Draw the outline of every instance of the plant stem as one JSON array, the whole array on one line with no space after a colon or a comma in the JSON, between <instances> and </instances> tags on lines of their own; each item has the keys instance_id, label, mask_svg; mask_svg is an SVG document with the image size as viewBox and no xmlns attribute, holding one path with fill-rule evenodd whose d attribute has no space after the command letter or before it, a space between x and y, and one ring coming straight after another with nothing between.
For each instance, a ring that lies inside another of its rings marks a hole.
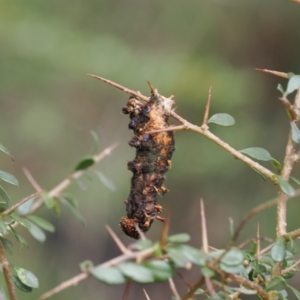
<instances>
[{"instance_id":1,"label":"plant stem","mask_svg":"<svg viewBox=\"0 0 300 300\"><path fill-rule=\"evenodd\" d=\"M1 242L0 243L0 261L1 263L6 284L10 299L11 300L17 300L17 298L15 288L12 280L12 276L9 268L9 264L5 256L5 254L3 246Z\"/></svg>"}]
</instances>

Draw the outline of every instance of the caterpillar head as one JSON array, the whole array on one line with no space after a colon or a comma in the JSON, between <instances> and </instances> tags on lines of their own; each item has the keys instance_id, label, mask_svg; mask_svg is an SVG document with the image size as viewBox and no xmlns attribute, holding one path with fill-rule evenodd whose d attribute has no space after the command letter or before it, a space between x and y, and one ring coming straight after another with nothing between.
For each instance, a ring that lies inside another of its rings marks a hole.
<instances>
[{"instance_id":1,"label":"caterpillar head","mask_svg":"<svg viewBox=\"0 0 300 300\"><path fill-rule=\"evenodd\" d=\"M140 224L134 219L133 219L126 217L122 217L122 218L119 224L121 229L126 235L135 239L139 239L140 238L140 234L137 229L137 225L139 228L143 233L148 231L150 228L153 221L153 220L143 223L145 224Z\"/></svg>"}]
</instances>

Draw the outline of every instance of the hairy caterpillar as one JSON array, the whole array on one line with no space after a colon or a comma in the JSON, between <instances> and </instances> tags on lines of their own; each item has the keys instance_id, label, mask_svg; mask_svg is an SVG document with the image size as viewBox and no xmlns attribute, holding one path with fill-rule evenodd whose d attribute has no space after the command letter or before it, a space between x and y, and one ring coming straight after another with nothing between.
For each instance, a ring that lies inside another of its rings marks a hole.
<instances>
[{"instance_id":1,"label":"hairy caterpillar","mask_svg":"<svg viewBox=\"0 0 300 300\"><path fill-rule=\"evenodd\" d=\"M129 114L130 120L128 127L134 131L134 137L130 140L129 145L136 148L136 155L134 160L128 163L128 169L133 172L130 194L125 202L127 214L127 217L123 217L120 222L120 227L125 234L137 240L140 236L136 226L143 232L147 232L155 219L164 220L159 215L162 211L162 206L157 203L158 194L164 194L168 191L163 185L165 179L164 175L171 166L171 158L175 149L174 140L174 136L172 131L163 131L155 133L146 133L150 131L167 128L169 127L168 120L173 102L170 98L166 98L158 94L157 91L151 87L151 96L147 102L142 102L134 96L129 98L127 105L123 110L123 114Z\"/></svg>"}]
</instances>

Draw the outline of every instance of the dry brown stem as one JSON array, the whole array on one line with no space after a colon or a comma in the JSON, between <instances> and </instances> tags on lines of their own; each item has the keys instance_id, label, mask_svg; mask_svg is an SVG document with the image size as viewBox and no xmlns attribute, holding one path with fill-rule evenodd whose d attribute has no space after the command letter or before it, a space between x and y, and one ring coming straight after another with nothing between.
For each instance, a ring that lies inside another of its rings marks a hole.
<instances>
[{"instance_id":1,"label":"dry brown stem","mask_svg":"<svg viewBox=\"0 0 300 300\"><path fill-rule=\"evenodd\" d=\"M17 297L14 285L12 281L12 276L10 271L9 264L6 258L3 246L1 242L0 243L0 262L2 266L3 273L5 280L6 285L10 299L11 300L17 300Z\"/></svg>"}]
</instances>

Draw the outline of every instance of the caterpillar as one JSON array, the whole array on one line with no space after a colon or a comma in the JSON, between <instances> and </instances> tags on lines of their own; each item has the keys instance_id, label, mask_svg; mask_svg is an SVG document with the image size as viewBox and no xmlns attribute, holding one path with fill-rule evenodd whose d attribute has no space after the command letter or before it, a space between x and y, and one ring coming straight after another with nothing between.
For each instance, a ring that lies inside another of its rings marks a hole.
<instances>
[{"instance_id":1,"label":"caterpillar","mask_svg":"<svg viewBox=\"0 0 300 300\"><path fill-rule=\"evenodd\" d=\"M124 114L128 114L130 118L128 126L134 132L134 136L129 142L130 146L136 148L136 155L133 161L128 162L128 168L133 174L131 181L131 187L129 195L125 203L127 216L122 218L120 222L120 229L127 235L135 239L141 238L138 228L144 233L148 231L155 219L164 220L160 215L162 211L162 206L158 204L158 194L164 195L168 190L163 184L165 179L164 174L171 168L171 158L175 148L174 136L173 131L164 131L153 133L147 133L155 130L164 129L169 127L168 118L174 101L172 99L163 97L149 84L151 89L151 96L147 102L141 102L138 97L132 96L129 99L126 107L122 110Z\"/></svg>"}]
</instances>

